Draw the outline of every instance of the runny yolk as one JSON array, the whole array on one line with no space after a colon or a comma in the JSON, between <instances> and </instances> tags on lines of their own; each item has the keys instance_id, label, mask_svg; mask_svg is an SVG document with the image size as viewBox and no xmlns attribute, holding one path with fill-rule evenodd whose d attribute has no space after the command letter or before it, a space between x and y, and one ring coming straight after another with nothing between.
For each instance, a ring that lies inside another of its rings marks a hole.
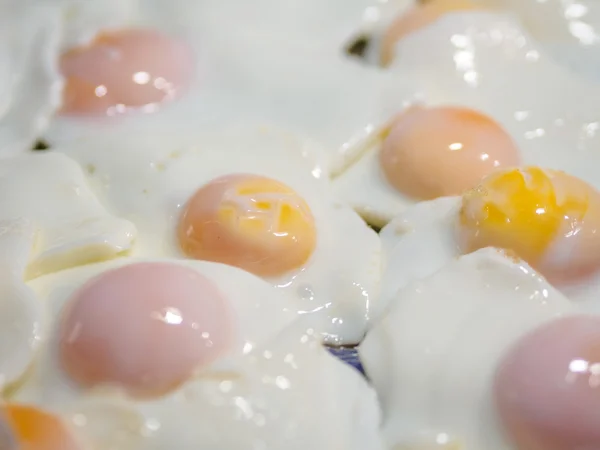
<instances>
[{"instance_id":1,"label":"runny yolk","mask_svg":"<svg viewBox=\"0 0 600 450\"><path fill-rule=\"evenodd\" d=\"M177 264L159 263L135 263L106 272L91 280L75 293L62 319L60 327L59 356L64 370L75 381L85 387L110 385L122 388L131 395L146 397L163 394L175 388L192 376L196 370L203 369L228 350L233 341L233 316L227 301L211 280L195 270Z\"/></svg>"},{"instance_id":2,"label":"runny yolk","mask_svg":"<svg viewBox=\"0 0 600 450\"><path fill-rule=\"evenodd\" d=\"M0 406L0 448L10 450L82 450L82 449L60 418L29 405L9 403Z\"/></svg>"},{"instance_id":3,"label":"runny yolk","mask_svg":"<svg viewBox=\"0 0 600 450\"><path fill-rule=\"evenodd\" d=\"M192 258L223 263L241 268L259 276L277 276L300 267L309 259L316 245L316 228L314 219L306 202L291 188L270 178L246 174L235 174L218 178L199 189L189 200L180 219L178 234L180 245L184 253Z\"/></svg>"},{"instance_id":4,"label":"runny yolk","mask_svg":"<svg viewBox=\"0 0 600 450\"><path fill-rule=\"evenodd\" d=\"M458 227L459 242L464 253L490 246L511 250L552 281L565 283L579 279L597 270L600 266L600 193L583 181L563 172L542 169L537 167L527 167L496 172L485 178L479 186L463 195Z\"/></svg>"},{"instance_id":5,"label":"runny yolk","mask_svg":"<svg viewBox=\"0 0 600 450\"><path fill-rule=\"evenodd\" d=\"M386 31L383 37L381 47L381 64L385 66L389 65L392 61L394 57L396 43L408 35L431 24L450 12L476 9L481 7L476 0L428 0L425 2L418 3L406 12L395 19Z\"/></svg>"},{"instance_id":6,"label":"runny yolk","mask_svg":"<svg viewBox=\"0 0 600 450\"><path fill-rule=\"evenodd\" d=\"M515 450L567 450L600 448L600 349L600 318L592 316L573 316L562 318L541 326L520 339L506 354L501 361L495 377L494 396L499 418Z\"/></svg>"},{"instance_id":7,"label":"runny yolk","mask_svg":"<svg viewBox=\"0 0 600 450\"><path fill-rule=\"evenodd\" d=\"M61 113L67 115L115 115L138 109L147 112L153 112L160 103L176 98L190 85L193 73L193 57L190 48L183 42L152 30L144 29L136 29L107 32L100 34L88 45L71 49L61 56L60 68L65 80Z\"/></svg>"},{"instance_id":8,"label":"runny yolk","mask_svg":"<svg viewBox=\"0 0 600 450\"><path fill-rule=\"evenodd\" d=\"M380 162L383 173L390 184L400 192L418 200L428 200L443 196L458 195L475 186L487 175L496 169L518 165L520 157L519 152L511 138L500 125L487 116L477 111L458 107L444 106L428 108L415 107L408 110L397 118L382 146L380 154Z\"/></svg>"}]
</instances>

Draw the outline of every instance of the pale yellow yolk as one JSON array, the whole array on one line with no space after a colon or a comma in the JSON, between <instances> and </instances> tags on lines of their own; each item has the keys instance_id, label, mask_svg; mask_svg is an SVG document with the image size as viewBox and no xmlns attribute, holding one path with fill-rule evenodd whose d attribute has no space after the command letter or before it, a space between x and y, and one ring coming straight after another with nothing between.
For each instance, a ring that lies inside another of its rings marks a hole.
<instances>
[{"instance_id":1,"label":"pale yellow yolk","mask_svg":"<svg viewBox=\"0 0 600 450\"><path fill-rule=\"evenodd\" d=\"M490 246L511 250L551 280L565 281L588 274L600 267L600 237L598 233L600 226L600 193L584 182L563 172L545 170L535 167L499 171L490 175L476 188L463 195L459 219L459 241L465 253Z\"/></svg>"},{"instance_id":2,"label":"pale yellow yolk","mask_svg":"<svg viewBox=\"0 0 600 450\"><path fill-rule=\"evenodd\" d=\"M82 450L62 421L52 414L39 410L32 406L16 404L7 404L0 407L0 421L6 436L0 436L0 439L10 442L9 449L28 450Z\"/></svg>"},{"instance_id":3,"label":"pale yellow yolk","mask_svg":"<svg viewBox=\"0 0 600 450\"><path fill-rule=\"evenodd\" d=\"M314 219L306 202L291 188L277 181L261 176L242 174L219 177L198 190L188 202L180 221L178 235L181 247L185 254L193 258L224 263L238 267L260 276L276 276L299 268L309 259L316 245L316 228Z\"/></svg>"}]
</instances>

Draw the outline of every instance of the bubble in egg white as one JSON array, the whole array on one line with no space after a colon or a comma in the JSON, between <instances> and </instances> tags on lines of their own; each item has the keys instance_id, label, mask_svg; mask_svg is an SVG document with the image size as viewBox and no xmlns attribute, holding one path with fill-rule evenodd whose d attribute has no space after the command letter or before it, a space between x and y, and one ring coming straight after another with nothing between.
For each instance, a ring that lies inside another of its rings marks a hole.
<instances>
[{"instance_id":1,"label":"bubble in egg white","mask_svg":"<svg viewBox=\"0 0 600 450\"><path fill-rule=\"evenodd\" d=\"M413 282L397 292L387 313L369 333L358 350L367 374L378 392L384 415L382 430L388 444L413 445L429 434L431 445L442 432L469 448L504 449L509 444L497 420L491 389L497 362L508 347L530 330L557 317L574 314L577 308L524 262L515 262L493 249L484 249L450 262L432 275Z\"/></svg>"}]
</instances>

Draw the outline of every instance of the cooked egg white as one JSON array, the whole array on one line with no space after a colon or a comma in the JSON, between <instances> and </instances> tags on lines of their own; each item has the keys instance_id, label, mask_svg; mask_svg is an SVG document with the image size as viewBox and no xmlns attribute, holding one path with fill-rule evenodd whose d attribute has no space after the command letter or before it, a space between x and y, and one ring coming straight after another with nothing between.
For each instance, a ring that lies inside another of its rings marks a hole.
<instances>
[{"instance_id":1,"label":"cooked egg white","mask_svg":"<svg viewBox=\"0 0 600 450\"><path fill-rule=\"evenodd\" d=\"M131 249L136 232L134 224L110 214L99 201L88 185L85 175L77 163L61 153L46 154L28 154L2 159L0 165L0 190L5 193L0 202L0 220L13 229L23 227L23 236L27 236L27 245L15 245L8 241L11 251L5 254L6 261L26 261L24 270L18 276L31 277L88 262L111 258Z\"/></svg>"},{"instance_id":2,"label":"cooked egg white","mask_svg":"<svg viewBox=\"0 0 600 450\"><path fill-rule=\"evenodd\" d=\"M492 393L493 378L499 359L507 349L523 335L536 327L555 318L574 313L577 308L524 262L510 259L494 249L484 249L450 262L432 275L411 283L396 292L385 316L368 334L358 350L369 378L378 392L383 410L383 433L388 444L395 448L434 448L438 445L468 450L484 448L492 450L511 448L497 420Z\"/></svg>"},{"instance_id":3,"label":"cooked egg white","mask_svg":"<svg viewBox=\"0 0 600 450\"><path fill-rule=\"evenodd\" d=\"M393 73L401 88L392 83L386 97L400 111L407 102L428 107L446 106L471 109L488 117L510 136L518 150L520 164L534 164L567 171L592 184L598 183L594 171L597 145L598 109L594 100L600 87L597 83L558 63L529 33L515 14L506 11L473 10L448 12L430 24L404 36L396 45L394 58L387 70ZM411 193L394 188L384 175L379 157L382 145L376 145L335 181L334 189L341 200L351 205L370 222L380 226L418 200ZM457 162L455 167L446 153L461 152L459 139L438 150L441 159L446 157L448 170L455 168L455 177L468 176L468 168ZM421 137L423 148L432 148L431 138L440 133L436 128ZM409 150L422 152L415 137ZM473 158L486 157L486 148ZM428 173L425 163L422 172ZM488 154L491 161L496 155ZM431 161L436 160L432 152ZM430 173L430 179L437 177Z\"/></svg>"},{"instance_id":4,"label":"cooked egg white","mask_svg":"<svg viewBox=\"0 0 600 450\"><path fill-rule=\"evenodd\" d=\"M267 127L238 126L209 134L191 133L187 130L174 134L166 132L135 136L109 134L103 139L83 139L56 149L78 161L88 172L91 184L110 210L136 224L138 234L134 254L144 256L185 257L178 240L177 230L186 205L198 189L219 177L231 174L254 174L279 181L288 186L305 201L314 220L316 244L307 261L293 270L265 278L282 289L290 291L297 300L298 313L312 317L313 327L331 343L355 343L360 340L370 317L376 309L381 270L379 238L351 209L334 201L313 144L290 133Z\"/></svg>"},{"instance_id":5,"label":"cooked egg white","mask_svg":"<svg viewBox=\"0 0 600 450\"><path fill-rule=\"evenodd\" d=\"M177 96L177 101L151 105L132 114L121 114L120 110L130 110L125 103L111 110L112 120L100 117L83 119L73 115L57 117L47 135L49 141L57 145L82 135L101 135L116 127L126 130L140 127L149 134L158 126L177 128L186 122L191 128L207 130L239 121L266 121L297 131L322 144L322 158L327 172L338 173L358 157L369 144L376 140L389 119L382 97L386 74L373 67L367 67L343 53L345 31L356 21L356 29L360 28L366 8L364 0L348 10L348 18L339 18L332 5L327 15L316 20L312 14L300 14L297 9L308 11L307 5L285 6L272 2L249 6L228 2L202 2L192 8L189 2L169 2L169 8L159 2L133 3L109 2L100 6L78 1L67 1L65 7L67 39L62 44L67 48L90 40L100 32L109 32L121 29L150 28L181 39L191 48L194 70L193 80ZM135 74L119 74L123 68L104 63L107 78L119 75L122 83L130 83ZM105 96L106 86L99 80L103 75L96 74L77 75L87 83L97 85L100 90L95 95ZM160 71L149 70L141 58L135 70L151 75L144 83L155 82L160 78ZM121 50L116 43L111 51L117 56ZM298 36L298 29L304 29L306 38ZM232 23L226 29L222 23ZM336 85L336 89L322 88ZM286 25L294 22L292 29Z\"/></svg>"},{"instance_id":6,"label":"cooked egg white","mask_svg":"<svg viewBox=\"0 0 600 450\"><path fill-rule=\"evenodd\" d=\"M136 232L133 223L111 216L99 202L91 191L79 166L62 154L24 155L7 157L0 160L0 189L4 194L0 202L0 308L2 312L2 335L0 353L0 384L3 391L17 381L30 366L46 329L46 307L31 291L24 280L91 261L109 259L130 249Z\"/></svg>"},{"instance_id":7,"label":"cooked egg white","mask_svg":"<svg viewBox=\"0 0 600 450\"><path fill-rule=\"evenodd\" d=\"M0 20L0 157L29 150L37 136L46 129L50 117L59 105L61 85L57 64L61 23L59 15L54 8L38 2L24 1L3 1L2 6L3 13Z\"/></svg>"},{"instance_id":8,"label":"cooked egg white","mask_svg":"<svg viewBox=\"0 0 600 450\"><path fill-rule=\"evenodd\" d=\"M322 348L317 337L293 311L293 298L249 273L230 266L200 261L124 258L72 269L38 278L28 285L51 309L52 324L33 372L13 395L10 401L30 403L61 415L70 423L80 439L95 449L122 448L166 449L176 445L181 448L201 446L227 449L246 448L250 444L272 448L321 448L336 447L379 450L383 448L379 435L379 412L374 393L359 374L331 356ZM235 331L237 338L223 356L179 387L163 395L145 399L133 399L117 388L103 387L84 389L68 377L58 358L58 328L66 313L74 292L91 279L110 270L142 262L174 264L196 271L214 282L235 313ZM339 431L332 434L329 425Z\"/></svg>"}]
</instances>

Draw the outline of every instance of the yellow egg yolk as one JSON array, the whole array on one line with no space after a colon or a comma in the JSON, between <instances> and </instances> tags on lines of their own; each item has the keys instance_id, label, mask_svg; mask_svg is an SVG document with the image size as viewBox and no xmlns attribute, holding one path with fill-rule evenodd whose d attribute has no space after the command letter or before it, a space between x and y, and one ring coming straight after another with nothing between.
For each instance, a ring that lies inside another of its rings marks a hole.
<instances>
[{"instance_id":1,"label":"yellow egg yolk","mask_svg":"<svg viewBox=\"0 0 600 450\"><path fill-rule=\"evenodd\" d=\"M62 421L57 417L32 406L8 403L0 407L0 420L7 435L5 440L12 441L18 450L81 450L82 448L76 441Z\"/></svg>"},{"instance_id":2,"label":"yellow egg yolk","mask_svg":"<svg viewBox=\"0 0 600 450\"><path fill-rule=\"evenodd\" d=\"M490 246L512 251L552 281L568 281L582 277L598 269L600 265L600 193L583 181L563 172L542 169L537 167L497 171L485 178L479 186L463 195L459 218L459 242L464 253Z\"/></svg>"},{"instance_id":3,"label":"yellow egg yolk","mask_svg":"<svg viewBox=\"0 0 600 450\"><path fill-rule=\"evenodd\" d=\"M260 276L277 276L301 267L310 257L316 247L316 229L315 222L308 205L293 189L275 180L260 176L244 174L236 174L218 178L198 190L187 203L179 223L178 235L181 248L185 254L193 258L223 263L238 267Z\"/></svg>"}]
</instances>

